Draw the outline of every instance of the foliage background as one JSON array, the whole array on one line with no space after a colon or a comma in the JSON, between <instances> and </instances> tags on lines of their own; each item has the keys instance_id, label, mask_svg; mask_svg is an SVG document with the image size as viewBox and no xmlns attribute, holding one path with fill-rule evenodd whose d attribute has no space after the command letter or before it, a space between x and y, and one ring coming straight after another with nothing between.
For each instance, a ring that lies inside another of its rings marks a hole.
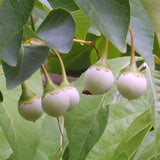
<instances>
[{"instance_id":1,"label":"foliage background","mask_svg":"<svg viewBox=\"0 0 160 160\"><path fill-rule=\"evenodd\" d=\"M2 93L0 107L0 160L53 160L62 158L64 160L142 160L150 160L160 159L160 126L159 128L160 117L159 113L160 109L160 77L159 66L155 62L160 64L159 58L154 59L155 55L159 57L160 31L159 27L160 3L158 0L126 0L122 1L108 0L103 1L89 0L48 0L48 2L35 0L11 0L0 0L0 43L1 71L6 74L0 76L0 89ZM68 112L65 116L65 127L63 151L58 153L56 157L53 156L59 148L59 144L60 134L56 119L48 116L44 113L40 119L34 123L29 122L25 120L18 114L17 105L21 92L20 84L25 80L29 88L41 96L43 92L43 85L39 68L44 61L50 73L60 73L61 69L56 58L52 57L47 57L49 53L49 46L54 46L54 48L60 52L68 75L72 76L79 77L73 84L78 89L81 99L79 105L72 111ZM97 57L93 48L87 45L82 45L72 41L73 37L77 39L93 41L100 53L102 53L105 39L106 36L109 39L108 62L115 76L115 83L112 89L104 95L95 96L82 94L84 88L83 79L83 73L88 67L96 62ZM117 90L116 81L121 70L125 68L129 64L130 44L130 37L127 30L130 25L135 38L135 48L137 56L138 65L145 64L145 68L143 72L147 78L148 82L148 90L143 96L135 100L128 101L121 96ZM40 38L47 43L47 45L31 46L26 45L21 49L21 43L25 44L32 38ZM33 28L30 17L31 13L35 19Z\"/></svg>"}]
</instances>

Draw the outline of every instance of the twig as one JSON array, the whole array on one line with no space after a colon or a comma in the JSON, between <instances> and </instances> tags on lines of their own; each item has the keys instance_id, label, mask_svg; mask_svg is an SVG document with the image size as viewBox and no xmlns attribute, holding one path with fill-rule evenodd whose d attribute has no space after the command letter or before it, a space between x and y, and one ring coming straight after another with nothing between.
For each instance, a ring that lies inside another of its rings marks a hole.
<instances>
[{"instance_id":1,"label":"twig","mask_svg":"<svg viewBox=\"0 0 160 160\"><path fill-rule=\"evenodd\" d=\"M100 54L98 50L92 41L86 41L77 39L73 39L74 42L83 43L88 45L92 45L92 46L95 50L97 54L98 58L100 55Z\"/></svg>"}]
</instances>

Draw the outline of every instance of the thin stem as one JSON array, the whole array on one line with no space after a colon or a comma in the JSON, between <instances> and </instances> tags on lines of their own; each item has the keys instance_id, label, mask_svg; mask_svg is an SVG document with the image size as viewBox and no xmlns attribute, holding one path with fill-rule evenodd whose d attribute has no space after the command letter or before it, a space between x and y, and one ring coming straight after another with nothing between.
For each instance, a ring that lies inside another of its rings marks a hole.
<instances>
[{"instance_id":1,"label":"thin stem","mask_svg":"<svg viewBox=\"0 0 160 160\"><path fill-rule=\"evenodd\" d=\"M100 54L98 50L92 41L86 41L77 39L73 39L74 42L83 43L88 45L92 45L92 46L95 50L97 54L98 57L100 57Z\"/></svg>"},{"instance_id":2,"label":"thin stem","mask_svg":"<svg viewBox=\"0 0 160 160\"><path fill-rule=\"evenodd\" d=\"M59 118L58 116L57 119L59 130L61 135L63 136L63 132L62 134L61 129Z\"/></svg>"},{"instance_id":3,"label":"thin stem","mask_svg":"<svg viewBox=\"0 0 160 160\"><path fill-rule=\"evenodd\" d=\"M134 38L133 33L130 27L128 28L130 29L128 29L130 33L131 41L131 58L130 65L134 67L136 66L135 56L134 47Z\"/></svg>"},{"instance_id":4,"label":"thin stem","mask_svg":"<svg viewBox=\"0 0 160 160\"><path fill-rule=\"evenodd\" d=\"M47 86L48 85L52 85L56 88L57 87L52 81L49 76L47 71L43 63L41 66L41 68L44 74Z\"/></svg>"},{"instance_id":5,"label":"thin stem","mask_svg":"<svg viewBox=\"0 0 160 160\"><path fill-rule=\"evenodd\" d=\"M60 150L62 153L63 145L63 137L64 125L64 121L65 117L64 114L62 118L61 129L61 133L62 133L60 137Z\"/></svg>"},{"instance_id":6,"label":"thin stem","mask_svg":"<svg viewBox=\"0 0 160 160\"><path fill-rule=\"evenodd\" d=\"M32 14L31 14L30 18L31 22L31 27L34 32L35 32L35 29L34 22Z\"/></svg>"},{"instance_id":7,"label":"thin stem","mask_svg":"<svg viewBox=\"0 0 160 160\"><path fill-rule=\"evenodd\" d=\"M62 83L60 84L65 84L66 85L70 84L67 78L67 77L64 65L62 60L59 54L56 50L52 49L53 51L56 55L59 61L61 66L62 76ZM52 53L52 52L51 51L51 53Z\"/></svg>"},{"instance_id":8,"label":"thin stem","mask_svg":"<svg viewBox=\"0 0 160 160\"><path fill-rule=\"evenodd\" d=\"M61 134L60 135L60 146L56 153L54 155L54 159L56 157L60 150L62 153L63 149L62 151L63 147L63 137L64 123L64 115L62 118L62 122L60 127L59 117L58 119L57 117L58 126Z\"/></svg>"}]
</instances>

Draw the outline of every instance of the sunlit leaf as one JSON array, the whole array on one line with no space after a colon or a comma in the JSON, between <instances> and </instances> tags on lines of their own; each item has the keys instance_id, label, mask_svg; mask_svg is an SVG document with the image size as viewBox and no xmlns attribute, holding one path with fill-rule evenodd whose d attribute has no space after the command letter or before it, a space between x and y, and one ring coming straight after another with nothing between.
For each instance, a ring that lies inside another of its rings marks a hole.
<instances>
[{"instance_id":1,"label":"sunlit leaf","mask_svg":"<svg viewBox=\"0 0 160 160\"><path fill-rule=\"evenodd\" d=\"M143 113L136 118L131 124L128 129L123 139L119 145L114 153L114 155L113 159L118 160L129 159L133 158L139 147L150 130L152 126L150 111L149 109Z\"/></svg>"},{"instance_id":2,"label":"sunlit leaf","mask_svg":"<svg viewBox=\"0 0 160 160\"><path fill-rule=\"evenodd\" d=\"M86 35L88 31L91 26L91 24L92 24L87 16L80 10L73 12L72 14L76 24L76 28L75 37L78 39L85 40L86 36Z\"/></svg>"}]
</instances>

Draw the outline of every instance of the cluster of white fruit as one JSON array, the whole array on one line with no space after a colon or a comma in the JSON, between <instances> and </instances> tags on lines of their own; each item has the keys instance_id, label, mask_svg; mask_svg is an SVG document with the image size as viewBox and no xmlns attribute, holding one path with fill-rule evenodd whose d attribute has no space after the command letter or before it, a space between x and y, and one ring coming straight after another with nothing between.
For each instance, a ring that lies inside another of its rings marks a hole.
<instances>
[{"instance_id":1,"label":"cluster of white fruit","mask_svg":"<svg viewBox=\"0 0 160 160\"><path fill-rule=\"evenodd\" d=\"M44 73L46 81L46 85L42 99L33 93L28 89L24 83L22 85L22 94L19 101L18 109L21 116L28 120L35 121L42 115L43 109L48 115L59 118L58 117L65 114L68 111L73 109L79 103L80 97L78 92L76 88L71 85L68 81L63 63L58 53L54 49L54 52L57 56L60 62L62 71L62 82L60 86L58 86L52 82L43 64L42 69ZM108 40L106 40L106 45L104 51L97 62L92 67L88 68L84 75L84 81L85 87L92 95L102 94L106 93L114 84L114 76L107 62L107 57L106 59L107 54ZM130 29L132 45L131 46L131 60L130 65L126 69L118 78L117 83L118 89L121 95L129 100L137 98L144 94L147 88L147 81L144 75L138 70L136 65L133 41L133 35Z\"/></svg>"},{"instance_id":2,"label":"cluster of white fruit","mask_svg":"<svg viewBox=\"0 0 160 160\"><path fill-rule=\"evenodd\" d=\"M73 86L71 84L68 80L66 74L64 66L62 61L58 53L55 51L56 54L60 62L62 70L62 81L60 85L61 86L59 86L52 82L50 78L44 65L42 65L42 70L45 76L46 82L46 84L42 98L38 97L36 94L29 90L25 84L26 83L22 83L22 93L18 103L18 110L21 116L26 119L30 121L35 121L40 118L40 117L43 112L43 111L47 113L49 115L57 118L65 114L66 112L75 108L79 102L80 98L78 90Z\"/></svg>"},{"instance_id":3,"label":"cluster of white fruit","mask_svg":"<svg viewBox=\"0 0 160 160\"><path fill-rule=\"evenodd\" d=\"M29 90L25 85L23 82L22 87L22 92L20 100L19 99L18 110L19 112L22 117L30 121L35 121L40 118L40 117L44 110L48 115L59 118L58 117L65 114L66 112L75 108L79 102L80 99L79 94L76 88L71 85L72 84L65 86L56 86L56 90L55 88L55 84L53 84L49 83L49 86L45 87L50 90L48 91L45 90L43 97L41 98L37 95Z\"/></svg>"},{"instance_id":4,"label":"cluster of white fruit","mask_svg":"<svg viewBox=\"0 0 160 160\"><path fill-rule=\"evenodd\" d=\"M147 87L147 81L145 77L141 72L137 70L137 72L130 71L126 71L122 73L121 74L118 78L117 83L118 89L121 95L126 98L130 100L133 99L140 97L146 91ZM113 86L114 82L114 76L112 72L109 68L99 67L98 68L95 64L94 66L92 66L85 72L84 79L85 86L88 90L90 92L93 94L97 95L98 94L102 94L106 92Z\"/></svg>"}]
</instances>

